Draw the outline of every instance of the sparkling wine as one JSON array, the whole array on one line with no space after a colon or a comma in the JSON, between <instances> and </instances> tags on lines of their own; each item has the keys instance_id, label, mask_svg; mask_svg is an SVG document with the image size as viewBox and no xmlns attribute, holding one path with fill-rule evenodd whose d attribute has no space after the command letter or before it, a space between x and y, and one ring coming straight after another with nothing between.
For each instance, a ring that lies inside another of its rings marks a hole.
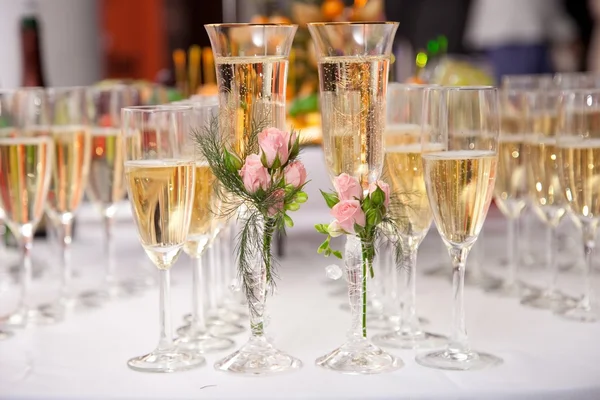
<instances>
[{"instance_id":1,"label":"sparkling wine","mask_svg":"<svg viewBox=\"0 0 600 400\"><path fill-rule=\"evenodd\" d=\"M384 155L382 139L385 126L385 110L386 88L389 64L389 56L366 56L364 57L334 57L321 59L318 65L321 89L320 103L322 114L323 142L326 162L330 176L334 178L342 173L347 173L359 179L364 188L371 182L377 180L382 172Z\"/></svg>"},{"instance_id":2,"label":"sparkling wine","mask_svg":"<svg viewBox=\"0 0 600 400\"><path fill-rule=\"evenodd\" d=\"M506 135L502 134L499 140L497 173L494 191L494 196L496 203L503 214L511 218L516 218L524 208L526 204L528 193L526 174L526 136L522 135Z\"/></svg>"},{"instance_id":3,"label":"sparkling wine","mask_svg":"<svg viewBox=\"0 0 600 400\"><path fill-rule=\"evenodd\" d=\"M260 128L273 127L284 129L286 117L285 110L285 96L288 62L284 57L272 56L270 57L217 57L215 61L219 87L219 116L220 128L224 135L231 143L232 149L241 155L245 151L244 144L253 131ZM259 149L248 149L253 153Z\"/></svg>"},{"instance_id":4,"label":"sparkling wine","mask_svg":"<svg viewBox=\"0 0 600 400\"><path fill-rule=\"evenodd\" d=\"M583 142L577 142L562 144L559 150L559 156L561 160L560 177L569 206L570 210L577 216L585 218L600 218L600 139L593 139Z\"/></svg>"},{"instance_id":5,"label":"sparkling wine","mask_svg":"<svg viewBox=\"0 0 600 400\"><path fill-rule=\"evenodd\" d=\"M125 166L125 173L128 192L141 243L146 252L158 268L168 269L176 259L187 238L193 202L195 166L193 162L174 160L143 160L141 161L126 161Z\"/></svg>"},{"instance_id":6,"label":"sparkling wine","mask_svg":"<svg viewBox=\"0 0 600 400\"><path fill-rule=\"evenodd\" d=\"M195 257L200 257L210 237L211 224L214 210L211 209L211 204L213 197L214 176L211 171L208 163L197 163L195 167L195 185L190 225L187 240L184 246L184 251L189 255Z\"/></svg>"},{"instance_id":7,"label":"sparkling wine","mask_svg":"<svg viewBox=\"0 0 600 400\"><path fill-rule=\"evenodd\" d=\"M385 126L384 137L384 145L386 149L393 147L420 143L421 131L421 126L414 124L389 124Z\"/></svg>"},{"instance_id":8,"label":"sparkling wine","mask_svg":"<svg viewBox=\"0 0 600 400\"><path fill-rule=\"evenodd\" d=\"M0 204L4 215L12 231L16 234L21 227L29 225L32 230L43 216L45 203L50 181L49 171L51 167L52 155L52 142L47 138L39 137L37 138L0 138Z\"/></svg>"},{"instance_id":9,"label":"sparkling wine","mask_svg":"<svg viewBox=\"0 0 600 400\"><path fill-rule=\"evenodd\" d=\"M91 156L91 139L89 131L84 126L57 126L51 128L51 135L54 141L54 156L52 174L47 204L48 214L54 219L66 214L72 214L79 207L87 183Z\"/></svg>"},{"instance_id":10,"label":"sparkling wine","mask_svg":"<svg viewBox=\"0 0 600 400\"><path fill-rule=\"evenodd\" d=\"M91 155L88 184L86 192L92 201L100 210L104 212L109 209L117 202L121 200L125 197L126 189L124 179L124 157L123 144L121 137L120 130L116 128L93 128L91 131Z\"/></svg>"},{"instance_id":11,"label":"sparkling wine","mask_svg":"<svg viewBox=\"0 0 600 400\"><path fill-rule=\"evenodd\" d=\"M558 151L555 137L538 137L533 138L527 144L529 152L527 166L529 170L529 180L528 184L531 197L535 206L534 209L541 219L548 223L552 220L556 218L556 213L564 214L565 199L561 190L558 173L559 169L558 156Z\"/></svg>"},{"instance_id":12,"label":"sparkling wine","mask_svg":"<svg viewBox=\"0 0 600 400\"><path fill-rule=\"evenodd\" d=\"M497 157L494 152L474 150L434 152L423 154L426 187L431 208L433 212L433 217L439 232L447 243L456 245L473 243L477 237L484 222L492 197L496 173Z\"/></svg>"}]
</instances>

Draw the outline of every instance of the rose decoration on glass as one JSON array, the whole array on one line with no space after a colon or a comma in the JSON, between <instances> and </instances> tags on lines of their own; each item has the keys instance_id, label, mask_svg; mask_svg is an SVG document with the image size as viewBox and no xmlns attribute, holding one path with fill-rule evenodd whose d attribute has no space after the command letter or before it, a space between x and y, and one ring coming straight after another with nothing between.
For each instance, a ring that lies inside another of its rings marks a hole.
<instances>
[{"instance_id":1,"label":"rose decoration on glass","mask_svg":"<svg viewBox=\"0 0 600 400\"><path fill-rule=\"evenodd\" d=\"M263 374L281 372L302 367L301 361L275 348L266 338L264 316L266 297L275 280L275 262L271 247L275 232L293 226L293 220L287 213L298 210L301 204L307 201L307 196L303 189L307 179L305 167L299 159L300 140L296 132L287 132L271 127L262 127L258 124L242 146L235 150L219 135L218 121L214 119L204 131L196 135L197 142L215 177L220 183L217 193L221 206L217 213L226 218L237 217L239 225L237 262L243 289L249 305L251 333L251 338L242 348L215 364L215 368L240 373Z\"/></svg>"}]
</instances>

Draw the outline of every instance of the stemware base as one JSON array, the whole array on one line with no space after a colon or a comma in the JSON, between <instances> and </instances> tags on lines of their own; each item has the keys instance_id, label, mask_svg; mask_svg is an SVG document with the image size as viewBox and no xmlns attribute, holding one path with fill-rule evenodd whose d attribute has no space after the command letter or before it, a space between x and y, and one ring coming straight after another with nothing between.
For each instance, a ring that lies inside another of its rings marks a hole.
<instances>
[{"instance_id":1,"label":"stemware base","mask_svg":"<svg viewBox=\"0 0 600 400\"><path fill-rule=\"evenodd\" d=\"M489 285L484 287L485 292L493 294L501 297L514 298L519 298L538 295L539 294L539 290L521 281L508 282L506 281L498 281L498 284L494 285Z\"/></svg>"},{"instance_id":2,"label":"stemware base","mask_svg":"<svg viewBox=\"0 0 600 400\"><path fill-rule=\"evenodd\" d=\"M419 349L434 348L444 346L447 342L447 337L437 334L427 332L420 330L413 331L405 330L397 330L384 334L380 334L373 337L373 342L379 345L389 347L405 349Z\"/></svg>"},{"instance_id":3,"label":"stemware base","mask_svg":"<svg viewBox=\"0 0 600 400\"><path fill-rule=\"evenodd\" d=\"M267 375L293 371L299 369L303 366L301 361L277 349L264 337L253 337L238 350L230 355L216 362L214 367L218 370L241 374L258 375Z\"/></svg>"},{"instance_id":4,"label":"stemware base","mask_svg":"<svg viewBox=\"0 0 600 400\"><path fill-rule=\"evenodd\" d=\"M548 290L526 296L521 300L520 304L530 307L540 309L558 310L575 307L576 303L575 299L569 297L555 290Z\"/></svg>"},{"instance_id":5,"label":"stemware base","mask_svg":"<svg viewBox=\"0 0 600 400\"><path fill-rule=\"evenodd\" d=\"M131 297L141 292L134 285L126 282L120 282L103 289L86 291L79 296L82 303L92 306L99 306L104 304L104 303L118 299Z\"/></svg>"},{"instance_id":6,"label":"stemware base","mask_svg":"<svg viewBox=\"0 0 600 400\"><path fill-rule=\"evenodd\" d=\"M557 315L563 318L568 319L574 321L591 323L596 322L600 320L600 316L595 308L580 302L574 306L569 307L565 307L554 312Z\"/></svg>"},{"instance_id":7,"label":"stemware base","mask_svg":"<svg viewBox=\"0 0 600 400\"><path fill-rule=\"evenodd\" d=\"M464 371L481 369L501 364L504 361L500 358L490 354L471 351L463 352L458 352L445 349L447 350L436 351L417 355L415 359L417 363L423 366L431 368L449 370L460 370Z\"/></svg>"},{"instance_id":8,"label":"stemware base","mask_svg":"<svg viewBox=\"0 0 600 400\"><path fill-rule=\"evenodd\" d=\"M24 328L30 325L50 325L58 321L50 314L42 310L36 309L24 309L15 312L6 318L2 323L8 327L19 328Z\"/></svg>"},{"instance_id":9,"label":"stemware base","mask_svg":"<svg viewBox=\"0 0 600 400\"><path fill-rule=\"evenodd\" d=\"M382 314L375 316L368 319L367 322L368 327L372 329L381 330L393 331L398 329L400 324L399 318L395 317L390 317L389 315ZM418 321L420 325L427 325L431 322L423 317L418 317Z\"/></svg>"},{"instance_id":10,"label":"stemware base","mask_svg":"<svg viewBox=\"0 0 600 400\"><path fill-rule=\"evenodd\" d=\"M365 338L361 338L351 340L329 353L317 359L315 363L321 367L339 372L349 374L375 374L394 371L402 367L403 363L400 359L386 352Z\"/></svg>"},{"instance_id":11,"label":"stemware base","mask_svg":"<svg viewBox=\"0 0 600 400\"><path fill-rule=\"evenodd\" d=\"M190 324L180 327L177 331L179 337L175 345L184 350L193 350L202 353L213 352L228 349L234 346L235 342L229 338L214 336L207 332L199 330Z\"/></svg>"},{"instance_id":12,"label":"stemware base","mask_svg":"<svg viewBox=\"0 0 600 400\"><path fill-rule=\"evenodd\" d=\"M182 371L193 369L205 365L206 359L197 352L191 351L185 351L174 347L167 349L158 349L149 354L143 356L130 359L127 364L132 369L136 371L145 372L166 373Z\"/></svg>"},{"instance_id":13,"label":"stemware base","mask_svg":"<svg viewBox=\"0 0 600 400\"><path fill-rule=\"evenodd\" d=\"M208 329L211 334L215 336L229 336L236 335L245 331L245 327L240 324L229 322L224 321L219 319L210 319L208 322Z\"/></svg>"}]
</instances>

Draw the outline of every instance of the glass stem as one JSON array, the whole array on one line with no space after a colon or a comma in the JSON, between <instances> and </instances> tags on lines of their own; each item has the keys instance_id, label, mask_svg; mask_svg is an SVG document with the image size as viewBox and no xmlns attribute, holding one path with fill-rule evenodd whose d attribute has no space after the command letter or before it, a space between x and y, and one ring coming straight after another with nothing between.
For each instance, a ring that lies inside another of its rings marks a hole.
<instances>
[{"instance_id":1,"label":"glass stem","mask_svg":"<svg viewBox=\"0 0 600 400\"><path fill-rule=\"evenodd\" d=\"M346 235L345 255L344 259L345 263L348 288L348 295L351 314L351 327L348 333L349 340L356 340L362 338L366 333L366 295L365 291L366 285L366 275L364 271L362 259L362 246L359 238L353 235Z\"/></svg>"},{"instance_id":2,"label":"glass stem","mask_svg":"<svg viewBox=\"0 0 600 400\"><path fill-rule=\"evenodd\" d=\"M547 262L549 273L549 281L548 286L547 293L551 295L556 292L556 288L559 271L557 260L557 248L556 244L557 240L557 230L555 224L549 224L547 231Z\"/></svg>"},{"instance_id":3,"label":"glass stem","mask_svg":"<svg viewBox=\"0 0 600 400\"><path fill-rule=\"evenodd\" d=\"M159 285L160 297L159 313L160 335L158 350L164 351L173 348L173 339L171 315L170 283L170 270L166 269L160 269Z\"/></svg>"},{"instance_id":4,"label":"glass stem","mask_svg":"<svg viewBox=\"0 0 600 400\"><path fill-rule=\"evenodd\" d=\"M62 223L62 241L61 258L62 265L61 298L64 301L69 301L73 298L71 291L72 271L71 254L72 232L72 219Z\"/></svg>"},{"instance_id":5,"label":"glass stem","mask_svg":"<svg viewBox=\"0 0 600 400\"><path fill-rule=\"evenodd\" d=\"M25 313L30 309L30 296L29 296L32 279L32 263L31 252L33 240L33 233L31 228L28 232L21 231L21 243L23 270L21 274L21 296L19 305L19 309Z\"/></svg>"},{"instance_id":6,"label":"glass stem","mask_svg":"<svg viewBox=\"0 0 600 400\"><path fill-rule=\"evenodd\" d=\"M270 275L271 261L271 248L273 235L275 231L275 220L268 218L264 221L263 244L262 252L257 252L255 255L253 276L254 286L251 290L253 290L252 303L250 307L250 315L251 333L253 337L264 337L264 317L268 280L272 278Z\"/></svg>"},{"instance_id":7,"label":"glass stem","mask_svg":"<svg viewBox=\"0 0 600 400\"><path fill-rule=\"evenodd\" d=\"M595 299L593 286L592 284L593 262L593 252L595 247L595 243L597 228L597 221L582 221L583 225L582 229L585 260L586 264L585 268L584 283L584 294L581 300L580 306L586 310L590 310Z\"/></svg>"},{"instance_id":8,"label":"glass stem","mask_svg":"<svg viewBox=\"0 0 600 400\"><path fill-rule=\"evenodd\" d=\"M399 331L413 334L419 332L419 326L418 319L416 315L416 265L418 245L418 241L413 237L401 237L402 253L402 259L399 268L399 274L404 277L403 282L403 294L400 298L400 307L401 313L400 326Z\"/></svg>"},{"instance_id":9,"label":"glass stem","mask_svg":"<svg viewBox=\"0 0 600 400\"><path fill-rule=\"evenodd\" d=\"M508 218L507 242L508 246L507 245L508 268L505 285L508 286L512 286L517 284L517 278L519 259L518 261L518 256L519 236L518 231L519 223L518 218Z\"/></svg>"},{"instance_id":10,"label":"glass stem","mask_svg":"<svg viewBox=\"0 0 600 400\"><path fill-rule=\"evenodd\" d=\"M109 291L115 286L116 280L115 271L116 267L115 260L115 249L113 237L113 233L114 219L112 215L108 215L105 213L104 217L105 239L105 251L107 258L106 262L106 266L105 285Z\"/></svg>"},{"instance_id":11,"label":"glass stem","mask_svg":"<svg viewBox=\"0 0 600 400\"><path fill-rule=\"evenodd\" d=\"M453 330L448 347L449 352L455 354L464 354L470 351L466 329L465 321L464 302L464 281L466 261L471 246L467 247L452 247L449 251L452 260L453 272L453 278L452 282L453 290Z\"/></svg>"},{"instance_id":12,"label":"glass stem","mask_svg":"<svg viewBox=\"0 0 600 400\"><path fill-rule=\"evenodd\" d=\"M221 240L223 232L215 239L213 244L214 248L214 258L215 266L214 273L215 271L214 282L215 288L216 302L217 308L221 308L223 305L223 287L222 283L223 277L223 265L221 244Z\"/></svg>"},{"instance_id":13,"label":"glass stem","mask_svg":"<svg viewBox=\"0 0 600 400\"><path fill-rule=\"evenodd\" d=\"M202 256L192 259L193 264L192 271L193 269L192 294L193 299L192 310L192 319L191 324L197 332L204 332L207 330L206 325L204 307L202 288L204 282Z\"/></svg>"},{"instance_id":14,"label":"glass stem","mask_svg":"<svg viewBox=\"0 0 600 400\"><path fill-rule=\"evenodd\" d=\"M209 266L209 277L210 283L208 293L209 304L209 308L210 312L216 312L218 308L218 295L216 287L218 283L216 279L216 269L217 269L215 253L215 242L213 241L208 250Z\"/></svg>"}]
</instances>

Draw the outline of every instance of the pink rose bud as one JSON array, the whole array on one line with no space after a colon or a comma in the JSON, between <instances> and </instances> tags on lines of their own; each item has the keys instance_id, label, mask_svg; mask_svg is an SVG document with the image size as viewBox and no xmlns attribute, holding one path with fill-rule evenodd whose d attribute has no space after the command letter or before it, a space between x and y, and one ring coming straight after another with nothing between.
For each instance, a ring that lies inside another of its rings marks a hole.
<instances>
[{"instance_id":1,"label":"pink rose bud","mask_svg":"<svg viewBox=\"0 0 600 400\"><path fill-rule=\"evenodd\" d=\"M297 188L303 185L306 181L307 173L303 164L301 161L295 161L286 166L284 170L285 183L293 186Z\"/></svg>"},{"instance_id":2,"label":"pink rose bud","mask_svg":"<svg viewBox=\"0 0 600 400\"><path fill-rule=\"evenodd\" d=\"M284 204L285 192L283 189L278 189L273 192L269 201L275 201L274 205L270 207L268 211L269 215L270 216L274 216L284 208Z\"/></svg>"},{"instance_id":3,"label":"pink rose bud","mask_svg":"<svg viewBox=\"0 0 600 400\"><path fill-rule=\"evenodd\" d=\"M276 128L268 128L259 133L258 138L258 143L261 149L261 155L265 155L267 167L271 168L278 157L282 166L287 162L289 155L289 151L290 133L288 132L282 131Z\"/></svg>"},{"instance_id":4,"label":"pink rose bud","mask_svg":"<svg viewBox=\"0 0 600 400\"><path fill-rule=\"evenodd\" d=\"M335 178L334 182L334 186L338 194L339 201L345 200L362 199L362 187L357 179L345 173L343 173Z\"/></svg>"},{"instance_id":5,"label":"pink rose bud","mask_svg":"<svg viewBox=\"0 0 600 400\"><path fill-rule=\"evenodd\" d=\"M366 220L365 215L358 200L342 200L333 207L330 212L332 216L336 219L341 229L350 234L355 234L354 224L356 224L362 227L366 226Z\"/></svg>"},{"instance_id":6,"label":"pink rose bud","mask_svg":"<svg viewBox=\"0 0 600 400\"><path fill-rule=\"evenodd\" d=\"M267 169L262 164L260 158L257 154L251 154L246 159L243 166L239 172L244 184L245 189L250 193L255 193L260 188L267 190L270 185L270 176Z\"/></svg>"},{"instance_id":7,"label":"pink rose bud","mask_svg":"<svg viewBox=\"0 0 600 400\"><path fill-rule=\"evenodd\" d=\"M369 186L369 194L372 194L377 188L378 187L384 192L385 196L384 205L387 211L389 209L390 197L390 186L386 183L383 181L379 180L375 183L371 183Z\"/></svg>"}]
</instances>

